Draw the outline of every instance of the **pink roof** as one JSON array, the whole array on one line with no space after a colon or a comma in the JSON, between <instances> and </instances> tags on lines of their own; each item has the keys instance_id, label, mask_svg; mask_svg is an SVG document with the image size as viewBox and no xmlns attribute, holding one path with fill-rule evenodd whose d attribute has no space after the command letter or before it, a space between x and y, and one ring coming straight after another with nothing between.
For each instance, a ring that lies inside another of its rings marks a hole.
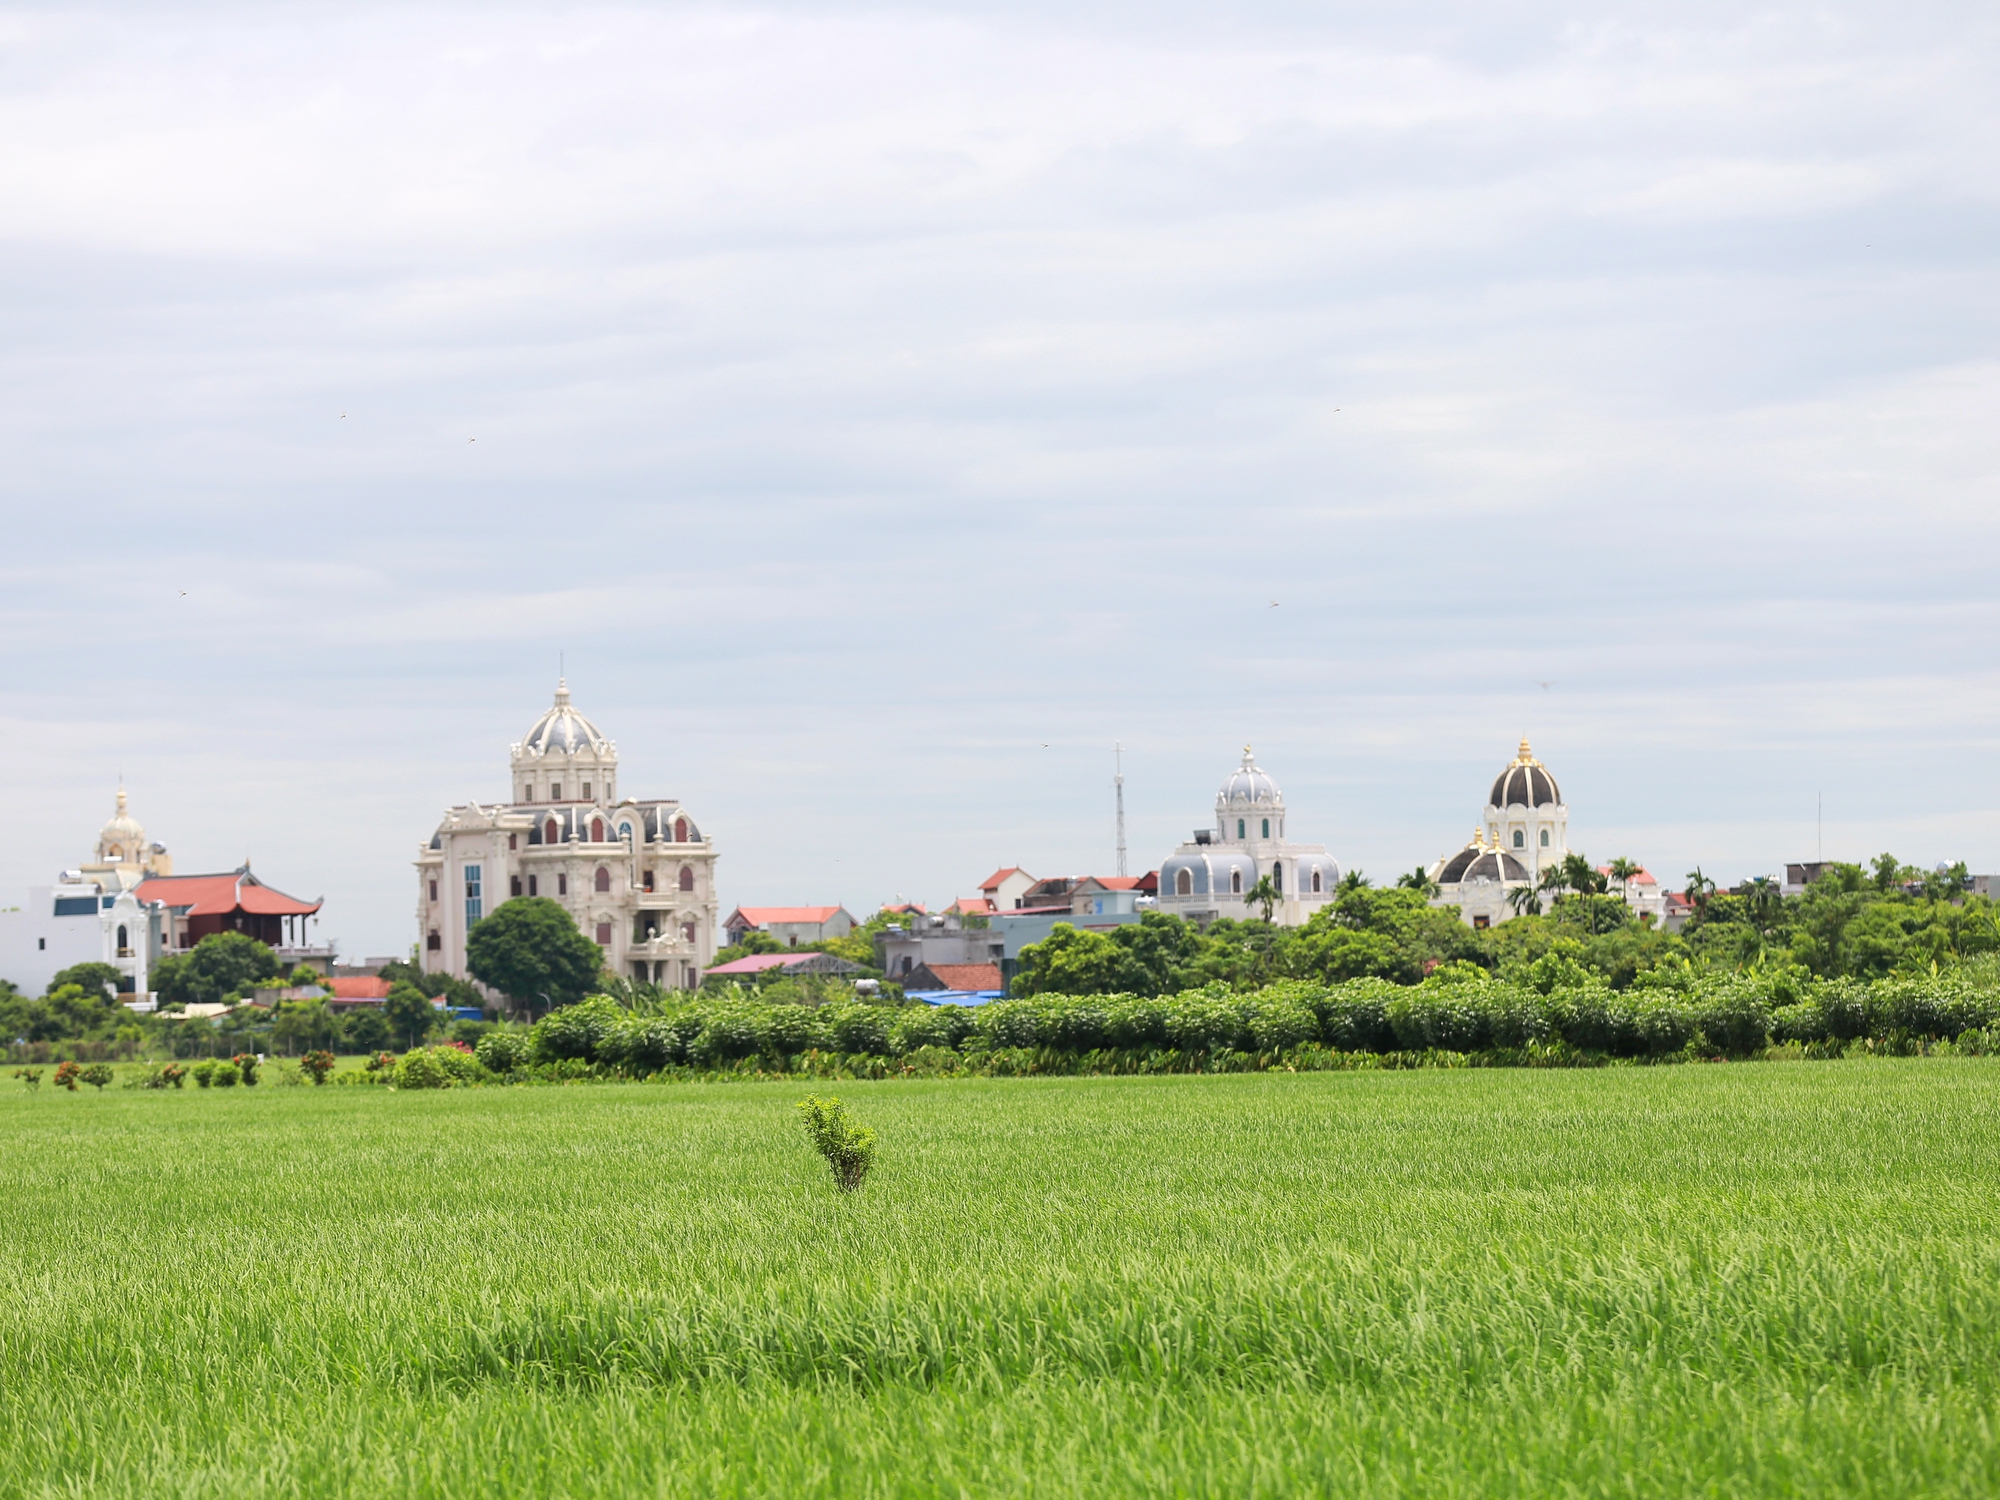
<instances>
[{"instance_id":1,"label":"pink roof","mask_svg":"<svg viewBox=\"0 0 2000 1500\"><path fill-rule=\"evenodd\" d=\"M752 974L776 967L787 967L826 957L815 951L752 955L704 970L706 975L725 975Z\"/></svg>"},{"instance_id":2,"label":"pink roof","mask_svg":"<svg viewBox=\"0 0 2000 1500\"><path fill-rule=\"evenodd\" d=\"M989 891L995 889L1010 875L1021 875L1026 877L1026 872L1016 867L1007 867L997 871L980 884L980 891Z\"/></svg>"},{"instance_id":3,"label":"pink roof","mask_svg":"<svg viewBox=\"0 0 2000 1500\"><path fill-rule=\"evenodd\" d=\"M842 910L840 906L809 906L766 908L738 907L731 917L739 916L752 925L760 927L774 923L823 923Z\"/></svg>"},{"instance_id":4,"label":"pink roof","mask_svg":"<svg viewBox=\"0 0 2000 1500\"><path fill-rule=\"evenodd\" d=\"M1108 890L1127 890L1139 887L1144 877L1109 876L1111 877L1089 877L1101 887Z\"/></svg>"},{"instance_id":5,"label":"pink roof","mask_svg":"<svg viewBox=\"0 0 2000 1500\"><path fill-rule=\"evenodd\" d=\"M159 902L173 908L187 908L190 915L218 915L236 912L271 915L306 915L318 912L323 902L302 902L257 881L246 869L225 874L151 877L141 882L134 893L141 904Z\"/></svg>"},{"instance_id":6,"label":"pink roof","mask_svg":"<svg viewBox=\"0 0 2000 1500\"><path fill-rule=\"evenodd\" d=\"M386 999L391 987L389 980L370 976L354 977L334 977L318 981L332 997L340 999Z\"/></svg>"},{"instance_id":7,"label":"pink roof","mask_svg":"<svg viewBox=\"0 0 2000 1500\"><path fill-rule=\"evenodd\" d=\"M967 915L990 915L997 910L994 902L983 896L981 897L959 898L945 909L947 914L955 913Z\"/></svg>"}]
</instances>

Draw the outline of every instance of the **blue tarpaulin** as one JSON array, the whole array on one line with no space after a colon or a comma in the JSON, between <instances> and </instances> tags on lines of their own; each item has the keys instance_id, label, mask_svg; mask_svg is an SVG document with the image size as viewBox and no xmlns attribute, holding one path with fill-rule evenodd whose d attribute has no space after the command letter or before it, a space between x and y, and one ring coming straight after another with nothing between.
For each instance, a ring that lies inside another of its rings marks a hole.
<instances>
[{"instance_id":1,"label":"blue tarpaulin","mask_svg":"<svg viewBox=\"0 0 2000 1500\"><path fill-rule=\"evenodd\" d=\"M935 991L905 991L905 998L935 1005L945 1005L978 1006L1006 998L1004 990L967 991L939 990Z\"/></svg>"}]
</instances>

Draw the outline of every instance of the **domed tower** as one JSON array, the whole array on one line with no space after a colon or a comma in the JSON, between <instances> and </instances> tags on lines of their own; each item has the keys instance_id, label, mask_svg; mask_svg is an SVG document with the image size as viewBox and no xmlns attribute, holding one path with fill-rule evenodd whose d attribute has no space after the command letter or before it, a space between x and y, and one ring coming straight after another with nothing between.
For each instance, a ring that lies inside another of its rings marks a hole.
<instances>
[{"instance_id":1,"label":"domed tower","mask_svg":"<svg viewBox=\"0 0 2000 1500\"><path fill-rule=\"evenodd\" d=\"M1228 775L1216 794L1214 828L1196 830L1192 840L1178 847L1159 869L1158 909L1202 922L1220 916L1241 918L1251 913L1247 894L1266 876L1279 894L1272 916L1280 925L1298 925L1336 895L1342 871L1323 845L1292 844L1286 839L1284 798L1272 778L1257 766L1251 747L1246 744L1239 767Z\"/></svg>"},{"instance_id":2,"label":"domed tower","mask_svg":"<svg viewBox=\"0 0 2000 1500\"><path fill-rule=\"evenodd\" d=\"M1482 818L1488 844L1504 851L1524 865L1529 879L1538 879L1542 870L1561 861L1567 853L1567 809L1553 776L1534 756L1527 738L1522 738L1515 759L1502 769L1491 787Z\"/></svg>"},{"instance_id":3,"label":"domed tower","mask_svg":"<svg viewBox=\"0 0 2000 1500\"><path fill-rule=\"evenodd\" d=\"M92 861L82 866L80 872L86 881L96 884L108 894L133 887L148 876L170 876L173 868L163 845L147 843L144 827L129 813L127 793L121 784L117 791L115 813L100 829Z\"/></svg>"},{"instance_id":4,"label":"domed tower","mask_svg":"<svg viewBox=\"0 0 2000 1500\"><path fill-rule=\"evenodd\" d=\"M1245 745L1240 766L1227 777L1216 795L1217 841L1242 843L1283 838L1284 834L1284 804L1282 794L1272 779L1256 765L1251 746Z\"/></svg>"},{"instance_id":5,"label":"domed tower","mask_svg":"<svg viewBox=\"0 0 2000 1500\"><path fill-rule=\"evenodd\" d=\"M616 802L616 748L593 724L572 706L565 680L559 679L552 707L537 720L523 740L510 747L510 770L518 803L581 801L609 805Z\"/></svg>"}]
</instances>

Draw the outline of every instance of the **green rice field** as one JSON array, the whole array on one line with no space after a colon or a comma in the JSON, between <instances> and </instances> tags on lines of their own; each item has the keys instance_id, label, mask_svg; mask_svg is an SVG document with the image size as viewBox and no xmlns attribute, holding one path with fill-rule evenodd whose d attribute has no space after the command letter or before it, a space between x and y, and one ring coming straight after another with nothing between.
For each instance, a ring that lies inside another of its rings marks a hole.
<instances>
[{"instance_id":1,"label":"green rice field","mask_svg":"<svg viewBox=\"0 0 2000 1500\"><path fill-rule=\"evenodd\" d=\"M496 1088L416 1092L356 1088L0 1093L0 1492L9 1495L858 1495L1988 1496L2000 1488L2000 1060L1890 1059L1561 1071L1478 1070L840 1084L837 1091L883 1141L877 1170L857 1196L841 1198L793 1119L799 1084Z\"/></svg>"}]
</instances>

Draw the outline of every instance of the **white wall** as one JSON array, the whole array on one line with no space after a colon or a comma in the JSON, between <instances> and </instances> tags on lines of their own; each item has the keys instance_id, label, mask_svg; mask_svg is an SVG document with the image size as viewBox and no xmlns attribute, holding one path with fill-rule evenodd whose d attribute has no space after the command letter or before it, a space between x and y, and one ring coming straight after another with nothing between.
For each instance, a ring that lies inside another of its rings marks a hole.
<instances>
[{"instance_id":1,"label":"white wall","mask_svg":"<svg viewBox=\"0 0 2000 1500\"><path fill-rule=\"evenodd\" d=\"M48 981L55 973L74 964L103 960L103 932L97 913L54 917L52 887L33 887L19 910L0 911L0 977L13 983L22 993L37 996L46 992Z\"/></svg>"}]
</instances>

